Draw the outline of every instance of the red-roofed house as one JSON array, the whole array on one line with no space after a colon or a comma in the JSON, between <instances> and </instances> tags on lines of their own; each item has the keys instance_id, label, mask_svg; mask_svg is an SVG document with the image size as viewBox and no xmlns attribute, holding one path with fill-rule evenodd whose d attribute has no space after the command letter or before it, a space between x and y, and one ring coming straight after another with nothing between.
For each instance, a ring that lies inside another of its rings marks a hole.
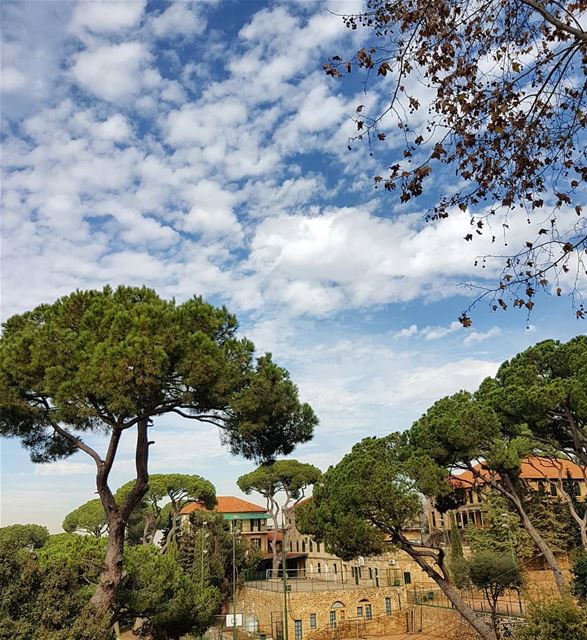
<instances>
[{"instance_id":1,"label":"red-roofed house","mask_svg":"<svg viewBox=\"0 0 587 640\"><path fill-rule=\"evenodd\" d=\"M217 504L214 511L222 514L224 519L237 527L239 533L243 535L253 547L260 549L264 553L268 553L268 536L267 521L270 517L265 508L235 496L217 496ZM198 502L191 502L184 506L180 512L180 516L183 525L188 522L189 514L197 510L207 510L203 504Z\"/></svg>"}]
</instances>

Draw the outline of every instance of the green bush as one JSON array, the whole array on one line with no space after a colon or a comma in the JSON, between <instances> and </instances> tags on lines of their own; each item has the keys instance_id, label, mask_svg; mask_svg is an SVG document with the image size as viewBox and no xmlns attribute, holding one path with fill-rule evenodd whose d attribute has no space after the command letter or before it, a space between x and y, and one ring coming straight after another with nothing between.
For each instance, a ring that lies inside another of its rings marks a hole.
<instances>
[{"instance_id":1,"label":"green bush","mask_svg":"<svg viewBox=\"0 0 587 640\"><path fill-rule=\"evenodd\" d=\"M570 599L558 600L550 602L538 603L531 606L527 620L527 624L518 631L515 636L515 640L587 640L587 614L585 610L579 607Z\"/></svg>"},{"instance_id":2,"label":"green bush","mask_svg":"<svg viewBox=\"0 0 587 640\"><path fill-rule=\"evenodd\" d=\"M582 601L587 601L587 553L584 552L577 555L574 560L571 571L572 571L572 590L574 595Z\"/></svg>"}]
</instances>

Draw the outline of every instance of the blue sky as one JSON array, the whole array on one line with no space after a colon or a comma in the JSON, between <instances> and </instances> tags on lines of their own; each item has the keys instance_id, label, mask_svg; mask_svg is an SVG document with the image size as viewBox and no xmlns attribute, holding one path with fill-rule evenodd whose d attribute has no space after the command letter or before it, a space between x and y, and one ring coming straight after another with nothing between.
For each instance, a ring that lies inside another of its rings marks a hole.
<instances>
[{"instance_id":1,"label":"blue sky","mask_svg":"<svg viewBox=\"0 0 587 640\"><path fill-rule=\"evenodd\" d=\"M485 239L464 243L469 221L458 213L439 225L424 224L421 210L456 185L449 174L437 176L423 200L401 207L391 195L372 189L372 178L396 158L400 141L392 126L381 154L371 158L366 147L346 148L355 127L349 117L360 103L373 110L384 103L383 94L363 93L359 78L343 83L326 77L320 69L329 55L357 50L362 33L347 31L335 13L359 9L359 2L274 2L202 0L198 2L3 2L2 7L2 318L77 289L122 283L151 286L163 295L182 299L200 293L212 303L224 303L239 316L242 332L286 367L322 420L313 440L294 454L325 469L362 437L408 427L436 398L463 388L473 389L505 359L537 341L551 337L565 340L585 329L574 317L568 297L543 296L529 320L522 312L493 313L484 303L476 309L473 329L463 330L455 320L473 298L459 283L495 278L497 265L490 262L484 272L473 266L476 256L490 251ZM92 464L82 454L50 465L33 465L16 441L1 442L2 523L36 521L57 530L64 515L94 493ZM220 494L237 494L234 479L252 468L250 462L228 456L213 429L168 417L154 426L151 471L198 473L214 481ZM124 442L111 484L120 485L132 474L132 444ZM510 245L525 238L527 222L511 223Z\"/></svg>"}]
</instances>

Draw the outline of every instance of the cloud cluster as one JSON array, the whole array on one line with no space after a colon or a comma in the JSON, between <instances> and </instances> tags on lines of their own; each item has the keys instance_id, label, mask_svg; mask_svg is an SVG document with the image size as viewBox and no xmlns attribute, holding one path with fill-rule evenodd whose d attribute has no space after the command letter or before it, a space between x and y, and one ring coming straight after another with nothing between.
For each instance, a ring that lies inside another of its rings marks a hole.
<instances>
[{"instance_id":1,"label":"cloud cluster","mask_svg":"<svg viewBox=\"0 0 587 640\"><path fill-rule=\"evenodd\" d=\"M441 223L425 224L416 209L395 210L389 195L371 190L376 167L366 145L347 151L347 138L357 131L349 116L361 102L367 111L378 108L377 97L363 94L361 83L343 85L324 76L320 66L330 54L355 51L362 34L346 29L336 13L360 8L361 2L277 3L263 9L248 3L224 6L214 0L166 3L118 2L40 3L2 4L3 198L2 314L4 318L77 289L119 284L148 285L180 300L198 293L237 312L260 351L271 350L291 370L305 400L311 401L323 422L315 442L300 449L300 456L327 464L333 432L341 433L340 452L360 436L405 427L439 395L474 386L497 369L497 360L477 351L504 335L491 324L462 335L458 325L427 311L414 312L415 302L432 306L451 296L468 293L458 283L495 277L500 260L487 262L483 271L473 265L478 256L503 250L501 231L464 243L471 220L460 212ZM170 459L185 472L203 467L226 492L233 480L214 471L228 463L215 432L190 429L173 423L156 432L152 469L166 471ZM79 458L37 469L48 484L91 472L86 460ZM528 223L512 221L508 234L511 245L527 237ZM122 483L132 471L130 443L115 471ZM78 493L67 493L70 508L83 501ZM439 192L454 188L449 182L435 185ZM457 350L442 350L445 341Z\"/></svg>"}]
</instances>

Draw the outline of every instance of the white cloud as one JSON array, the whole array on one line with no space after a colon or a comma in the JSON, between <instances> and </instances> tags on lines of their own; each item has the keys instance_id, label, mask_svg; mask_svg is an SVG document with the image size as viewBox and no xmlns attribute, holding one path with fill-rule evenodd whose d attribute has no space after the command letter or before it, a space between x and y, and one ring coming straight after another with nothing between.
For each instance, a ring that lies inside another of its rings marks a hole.
<instances>
[{"instance_id":1,"label":"white cloud","mask_svg":"<svg viewBox=\"0 0 587 640\"><path fill-rule=\"evenodd\" d=\"M427 326L420 330L420 334L427 340L436 340L446 336L462 329L462 325L457 321L453 321L448 327L436 326Z\"/></svg>"},{"instance_id":2,"label":"white cloud","mask_svg":"<svg viewBox=\"0 0 587 640\"><path fill-rule=\"evenodd\" d=\"M480 332L474 331L468 334L463 341L464 345L469 345L477 343L484 341L501 334L501 329L495 326L484 332Z\"/></svg>"},{"instance_id":3,"label":"white cloud","mask_svg":"<svg viewBox=\"0 0 587 640\"><path fill-rule=\"evenodd\" d=\"M82 51L74 56L74 63L71 71L76 81L87 90L102 99L113 102L125 102L139 91L143 81L142 72L144 66L149 59L149 54L146 46L142 43L134 41L113 45L104 45Z\"/></svg>"},{"instance_id":4,"label":"white cloud","mask_svg":"<svg viewBox=\"0 0 587 640\"><path fill-rule=\"evenodd\" d=\"M232 136L231 129L237 125L245 122L247 117L247 110L244 104L233 98L233 99L215 103L185 105L179 110L171 112L167 119L168 142L174 146L197 145L203 147L214 143L220 130L223 139Z\"/></svg>"},{"instance_id":5,"label":"white cloud","mask_svg":"<svg viewBox=\"0 0 587 640\"><path fill-rule=\"evenodd\" d=\"M191 35L201 35L204 31L206 27L206 21L202 14L198 10L200 4L181 1L172 4L163 12L158 15L151 20L150 25L153 32L158 38Z\"/></svg>"},{"instance_id":6,"label":"white cloud","mask_svg":"<svg viewBox=\"0 0 587 640\"><path fill-rule=\"evenodd\" d=\"M128 122L124 116L120 114L115 114L98 125L96 133L97 133L98 137L116 142L124 141L130 137L132 130Z\"/></svg>"},{"instance_id":7,"label":"white cloud","mask_svg":"<svg viewBox=\"0 0 587 640\"><path fill-rule=\"evenodd\" d=\"M28 79L26 75L15 67L11 66L7 66L2 68L0 75L0 90L8 92L17 91L25 87L28 83Z\"/></svg>"},{"instance_id":8,"label":"white cloud","mask_svg":"<svg viewBox=\"0 0 587 640\"><path fill-rule=\"evenodd\" d=\"M147 0L110 0L106 1L90 0L81 0L77 5L73 14L70 26L72 32L80 36L85 30L96 33L115 33L126 30L137 25L141 19Z\"/></svg>"},{"instance_id":9,"label":"white cloud","mask_svg":"<svg viewBox=\"0 0 587 640\"><path fill-rule=\"evenodd\" d=\"M418 334L418 326L415 324L413 324L408 327L400 330L395 333L393 337L399 338L410 337L414 336Z\"/></svg>"},{"instance_id":10,"label":"white cloud","mask_svg":"<svg viewBox=\"0 0 587 640\"><path fill-rule=\"evenodd\" d=\"M190 210L183 222L184 229L189 232L200 233L207 237L230 236L239 239L242 234L241 228L234 213L233 208L236 202L236 196L230 192L222 189L217 183L209 180L204 180L190 188L186 195L192 203Z\"/></svg>"},{"instance_id":11,"label":"white cloud","mask_svg":"<svg viewBox=\"0 0 587 640\"><path fill-rule=\"evenodd\" d=\"M63 461L56 461L56 462L41 464L35 466L35 475L48 476L69 476L95 474L96 470L95 464Z\"/></svg>"}]
</instances>

